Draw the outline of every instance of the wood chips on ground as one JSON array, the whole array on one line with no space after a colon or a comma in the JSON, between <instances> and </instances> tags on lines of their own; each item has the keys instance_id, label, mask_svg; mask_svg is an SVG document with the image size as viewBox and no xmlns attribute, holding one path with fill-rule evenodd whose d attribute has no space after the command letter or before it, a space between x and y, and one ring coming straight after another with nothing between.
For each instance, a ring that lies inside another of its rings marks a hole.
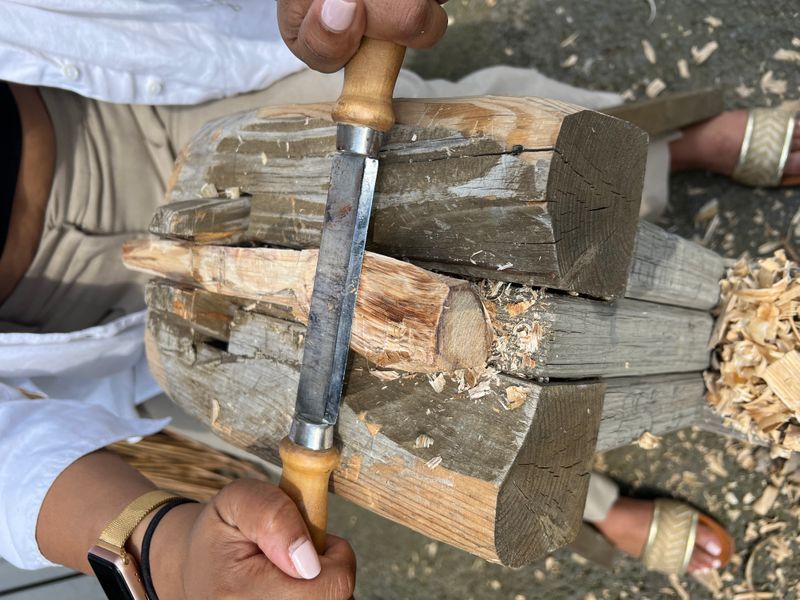
<instances>
[{"instance_id":1,"label":"wood chips on ground","mask_svg":"<svg viewBox=\"0 0 800 600\"><path fill-rule=\"evenodd\" d=\"M793 451L800 451L800 310L800 265L789 260L783 251L777 251L772 257L755 260L740 259L730 270L721 284L721 307L711 344L715 349L715 370L706 372L707 398L714 410L723 417L730 426L772 446L773 454L787 456Z\"/></svg>"}]
</instances>

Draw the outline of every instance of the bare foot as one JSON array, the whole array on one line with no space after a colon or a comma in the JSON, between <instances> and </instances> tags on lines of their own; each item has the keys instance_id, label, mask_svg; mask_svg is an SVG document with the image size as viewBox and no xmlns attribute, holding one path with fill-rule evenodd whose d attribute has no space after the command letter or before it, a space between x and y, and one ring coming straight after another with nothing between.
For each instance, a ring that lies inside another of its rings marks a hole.
<instances>
[{"instance_id":1,"label":"bare foot","mask_svg":"<svg viewBox=\"0 0 800 600\"><path fill-rule=\"evenodd\" d=\"M682 131L682 137L670 143L671 171L696 170L704 170L731 177L737 164L747 122L747 111L742 110L724 112L706 121L688 127ZM784 171L784 178L800 177L800 116L798 116L790 148L790 153Z\"/></svg>"},{"instance_id":2,"label":"bare foot","mask_svg":"<svg viewBox=\"0 0 800 600\"><path fill-rule=\"evenodd\" d=\"M612 507L605 520L594 524L606 538L622 551L635 558L639 558L643 552L653 515L654 505L652 501L620 497ZM694 550L687 570L691 573L707 571L721 566L720 556L722 550L720 542L709 528L701 523L698 528Z\"/></svg>"}]
</instances>

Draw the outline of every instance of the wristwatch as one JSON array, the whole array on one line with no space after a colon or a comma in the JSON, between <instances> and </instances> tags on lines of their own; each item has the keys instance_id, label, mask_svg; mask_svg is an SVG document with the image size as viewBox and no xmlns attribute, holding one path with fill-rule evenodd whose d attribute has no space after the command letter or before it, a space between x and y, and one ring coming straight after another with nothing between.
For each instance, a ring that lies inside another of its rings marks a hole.
<instances>
[{"instance_id":1,"label":"wristwatch","mask_svg":"<svg viewBox=\"0 0 800 600\"><path fill-rule=\"evenodd\" d=\"M88 560L101 586L109 600L148 600L141 578L140 572L135 560L125 549L125 545L134 530L148 514L158 507L179 497L164 491L158 490L147 493L133 501L104 529L94 546L89 550Z\"/></svg>"}]
</instances>

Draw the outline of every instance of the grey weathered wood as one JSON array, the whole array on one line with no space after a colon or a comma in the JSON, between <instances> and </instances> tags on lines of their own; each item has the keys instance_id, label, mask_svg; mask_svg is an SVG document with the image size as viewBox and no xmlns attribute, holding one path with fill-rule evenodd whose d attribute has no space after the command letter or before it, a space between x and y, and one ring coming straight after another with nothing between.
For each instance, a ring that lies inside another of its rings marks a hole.
<instances>
[{"instance_id":1,"label":"grey weathered wood","mask_svg":"<svg viewBox=\"0 0 800 600\"><path fill-rule=\"evenodd\" d=\"M705 386L700 372L691 373L660 375L644 377L623 377L606 379L606 392L597 446L597 451L602 452L634 442L645 432L660 435L702 423L705 407Z\"/></svg>"},{"instance_id":2,"label":"grey weathered wood","mask_svg":"<svg viewBox=\"0 0 800 600\"><path fill-rule=\"evenodd\" d=\"M620 297L625 287L641 194L647 138L639 129L620 120L553 101L518 98L479 98L445 101L404 101L396 104L398 123L385 147L375 197L370 249L452 273L539 285L601 297ZM190 143L176 166L170 200L195 199L204 185L213 184L218 190L233 186L250 195L251 213L245 239L295 248L314 247L318 242L336 134L326 106L311 105L268 109L232 116L209 124ZM156 222L155 228L162 233L167 229Z\"/></svg>"},{"instance_id":3,"label":"grey weathered wood","mask_svg":"<svg viewBox=\"0 0 800 600\"><path fill-rule=\"evenodd\" d=\"M646 222L641 222L638 228L631 267L625 296L657 303L674 305L708 311L718 303L720 291L719 282L724 277L727 261L715 252Z\"/></svg>"},{"instance_id":4,"label":"grey weathered wood","mask_svg":"<svg viewBox=\"0 0 800 600\"><path fill-rule=\"evenodd\" d=\"M603 109L600 112L631 122L653 136L676 131L691 124L719 115L724 109L723 94L721 88L706 88L697 90L667 94L659 97Z\"/></svg>"},{"instance_id":5,"label":"grey weathered wood","mask_svg":"<svg viewBox=\"0 0 800 600\"><path fill-rule=\"evenodd\" d=\"M512 566L524 565L572 540L580 525L602 404L603 384L587 382L541 385L488 371L468 371L442 378L438 393L425 375L407 375L387 380L371 373L366 362L357 358L350 369L337 430L342 451L342 463L332 476L332 491L358 504L423 533L484 558ZM265 459L276 462L278 441L287 433L292 415L302 350L303 327L261 315L237 313L230 330L230 340L225 348L199 340L189 323L167 313L150 310L146 342L152 373L176 403L209 425L221 437ZM424 434L434 442L428 447L416 441Z\"/></svg>"},{"instance_id":6,"label":"grey weathered wood","mask_svg":"<svg viewBox=\"0 0 800 600\"><path fill-rule=\"evenodd\" d=\"M206 197L173 202L159 208L150 225L150 232L158 236L176 239L184 239L200 243L235 244L243 239L249 225L250 211L250 200L246 197L231 198L223 197L204 198Z\"/></svg>"},{"instance_id":7,"label":"grey weathered wood","mask_svg":"<svg viewBox=\"0 0 800 600\"><path fill-rule=\"evenodd\" d=\"M34 585L44 583L70 575L73 572L63 567L56 567L34 570L28 570L18 569L0 557L0 596L2 596L10 590Z\"/></svg>"},{"instance_id":8,"label":"grey weathered wood","mask_svg":"<svg viewBox=\"0 0 800 600\"><path fill-rule=\"evenodd\" d=\"M707 348L714 321L709 313L628 299L623 299L610 303L543 291L513 284L483 281L481 285L481 297L495 328L495 340L491 362L499 371L527 378L547 377L563 379L574 378L627 376L694 371L701 371L709 366L710 354Z\"/></svg>"}]
</instances>

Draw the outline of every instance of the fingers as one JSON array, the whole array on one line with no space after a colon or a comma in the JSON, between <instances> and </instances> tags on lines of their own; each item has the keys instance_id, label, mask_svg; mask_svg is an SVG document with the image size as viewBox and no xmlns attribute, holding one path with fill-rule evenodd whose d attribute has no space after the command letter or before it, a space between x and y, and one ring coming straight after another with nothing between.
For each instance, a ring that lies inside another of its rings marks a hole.
<instances>
[{"instance_id":1,"label":"fingers","mask_svg":"<svg viewBox=\"0 0 800 600\"><path fill-rule=\"evenodd\" d=\"M447 15L444 10L436 0L396 0L392 2L386 2L382 0L365 0L367 8L367 20L366 35L373 38L389 40L410 48L427 48L433 46L444 34L447 28Z\"/></svg>"},{"instance_id":2,"label":"fingers","mask_svg":"<svg viewBox=\"0 0 800 600\"><path fill-rule=\"evenodd\" d=\"M278 18L282 36L292 52L313 69L323 72L333 72L342 68L357 51L366 28L366 16L362 0L278 0Z\"/></svg>"},{"instance_id":3,"label":"fingers","mask_svg":"<svg viewBox=\"0 0 800 600\"><path fill-rule=\"evenodd\" d=\"M320 573L321 564L301 515L296 506L282 490L271 484L250 480L241 480L227 486L211 501L219 516L226 524L238 529L244 537L257 544L269 561L292 578L312 579Z\"/></svg>"},{"instance_id":4,"label":"fingers","mask_svg":"<svg viewBox=\"0 0 800 600\"><path fill-rule=\"evenodd\" d=\"M447 16L437 0L394 0L390 3L383 0L278 0L278 16L281 33L291 51L312 68L324 72L333 72L343 67L356 52L364 36L393 41L402 45L415 48L430 47L440 39L447 27Z\"/></svg>"}]
</instances>

